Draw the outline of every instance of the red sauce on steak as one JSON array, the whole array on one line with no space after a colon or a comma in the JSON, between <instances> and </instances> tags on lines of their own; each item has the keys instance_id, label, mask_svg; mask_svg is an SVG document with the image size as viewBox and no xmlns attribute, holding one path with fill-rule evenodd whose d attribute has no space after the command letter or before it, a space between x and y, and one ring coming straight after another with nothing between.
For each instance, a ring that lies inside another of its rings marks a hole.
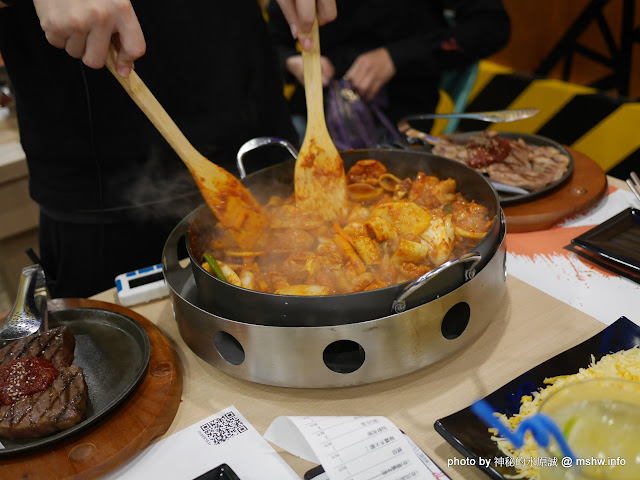
<instances>
[{"instance_id":1,"label":"red sauce on steak","mask_svg":"<svg viewBox=\"0 0 640 480\"><path fill-rule=\"evenodd\" d=\"M0 369L0 402L4 405L11 405L23 397L29 396L47 389L59 373L50 361L42 357L31 358L27 357L22 357L11 362Z\"/></svg>"},{"instance_id":2,"label":"red sauce on steak","mask_svg":"<svg viewBox=\"0 0 640 480\"><path fill-rule=\"evenodd\" d=\"M468 165L474 168L486 167L494 163L498 163L504 161L511 149L509 142L505 139L496 136L490 138L482 139L482 143L472 143L467 149L468 161Z\"/></svg>"}]
</instances>

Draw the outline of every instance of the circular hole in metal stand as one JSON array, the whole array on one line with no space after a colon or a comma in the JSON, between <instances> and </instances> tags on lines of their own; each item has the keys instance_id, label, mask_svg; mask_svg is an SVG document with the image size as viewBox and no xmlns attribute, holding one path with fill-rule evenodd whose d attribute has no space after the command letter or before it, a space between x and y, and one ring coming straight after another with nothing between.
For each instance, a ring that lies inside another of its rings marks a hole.
<instances>
[{"instance_id":1,"label":"circular hole in metal stand","mask_svg":"<svg viewBox=\"0 0 640 480\"><path fill-rule=\"evenodd\" d=\"M331 370L337 373L352 373L361 367L365 360L365 352L361 345L356 342L348 340L339 340L328 345L323 352L323 360L326 366Z\"/></svg>"},{"instance_id":2,"label":"circular hole in metal stand","mask_svg":"<svg viewBox=\"0 0 640 480\"><path fill-rule=\"evenodd\" d=\"M239 341L234 337L226 332L222 331L219 331L214 334L214 343L218 352L223 359L234 365L241 365L245 359L245 352Z\"/></svg>"},{"instance_id":3,"label":"circular hole in metal stand","mask_svg":"<svg viewBox=\"0 0 640 480\"><path fill-rule=\"evenodd\" d=\"M450 308L442 320L441 329L442 335L447 339L451 340L459 337L464 332L468 325L470 317L470 306L465 302L460 302Z\"/></svg>"}]
</instances>

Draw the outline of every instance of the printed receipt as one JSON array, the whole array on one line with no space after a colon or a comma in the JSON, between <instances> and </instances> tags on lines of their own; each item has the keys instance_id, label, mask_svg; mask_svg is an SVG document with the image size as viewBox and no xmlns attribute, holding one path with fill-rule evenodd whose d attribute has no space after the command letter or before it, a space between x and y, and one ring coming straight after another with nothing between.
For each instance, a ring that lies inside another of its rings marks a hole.
<instances>
[{"instance_id":1,"label":"printed receipt","mask_svg":"<svg viewBox=\"0 0 640 480\"><path fill-rule=\"evenodd\" d=\"M449 478L418 447L387 418L378 416L300 417L277 417L266 431L264 438L287 451L304 459L322 465L330 480L362 480L379 479L400 480L411 479L440 480Z\"/></svg>"}]
</instances>

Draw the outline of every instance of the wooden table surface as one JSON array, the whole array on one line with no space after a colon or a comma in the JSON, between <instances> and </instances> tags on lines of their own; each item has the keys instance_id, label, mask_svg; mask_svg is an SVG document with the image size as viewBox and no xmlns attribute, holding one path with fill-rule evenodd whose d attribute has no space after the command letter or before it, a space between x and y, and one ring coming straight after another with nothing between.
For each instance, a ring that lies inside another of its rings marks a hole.
<instances>
[{"instance_id":1,"label":"wooden table surface","mask_svg":"<svg viewBox=\"0 0 640 480\"><path fill-rule=\"evenodd\" d=\"M172 342L182 363L184 383L182 401L175 418L165 436L175 433L233 404L262 435L276 417L283 415L385 415L405 432L453 479L487 479L485 475L474 467L447 468L447 459L461 456L432 428L435 420L464 408L477 399L483 397L537 364L583 341L604 328L604 324L513 277L507 277L507 302L503 305L496 305L495 317L486 332L473 344L451 357L415 372L398 378L362 386L330 389L294 389L261 385L228 376L199 358L184 343L179 334L170 303L167 299L136 307L133 309L153 322ZM277 449L300 476L315 465ZM93 297L100 300L117 303L114 289Z\"/></svg>"},{"instance_id":2,"label":"wooden table surface","mask_svg":"<svg viewBox=\"0 0 640 480\"><path fill-rule=\"evenodd\" d=\"M603 323L512 276L507 276L506 304L496 306L494 319L481 337L465 349L432 365L402 377L362 386L328 389L295 389L262 385L229 376L197 357L180 338L169 299L165 299L132 308L156 325L171 341L182 363L184 382L182 400L172 425L162 438L177 432L233 404L260 433L264 434L270 423L278 416L365 415L380 415L388 417L426 452L452 480L487 480L487 476L474 466L447 467L447 459L462 458L433 428L434 421L468 406L534 366L583 341L605 328ZM315 465L292 455L276 447L276 449L300 476ZM115 288L92 298L117 303ZM608 177L609 186L629 190L623 181ZM593 292L602 296L606 299L606 292Z\"/></svg>"}]
</instances>

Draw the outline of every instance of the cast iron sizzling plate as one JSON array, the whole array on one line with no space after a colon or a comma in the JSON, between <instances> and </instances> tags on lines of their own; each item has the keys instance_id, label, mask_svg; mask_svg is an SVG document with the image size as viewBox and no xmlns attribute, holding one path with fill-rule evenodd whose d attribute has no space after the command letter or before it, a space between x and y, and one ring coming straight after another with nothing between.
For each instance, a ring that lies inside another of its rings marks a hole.
<instances>
[{"instance_id":1,"label":"cast iron sizzling plate","mask_svg":"<svg viewBox=\"0 0 640 480\"><path fill-rule=\"evenodd\" d=\"M586 368L591 362L591 355L597 361L607 354L629 349L640 344L640 327L625 317L620 317L617 321L589 339L557 355L533 368L484 398L495 411L511 416L519 411L521 397L547 386L543 382L545 378L577 373L580 368ZM486 426L468 407L453 414L436 421L434 426L437 432L463 456L474 459L478 467L494 480L506 480L505 475L516 475L515 468L506 466L498 467L493 461L494 457L505 458L493 440ZM491 466L479 465L479 457L491 460Z\"/></svg>"},{"instance_id":2,"label":"cast iron sizzling plate","mask_svg":"<svg viewBox=\"0 0 640 480\"><path fill-rule=\"evenodd\" d=\"M74 364L82 368L88 388L88 404L84 420L70 429L42 438L18 440L0 438L0 441L5 448L0 450L0 458L11 455L28 451L58 442L82 431L102 420L130 395L144 377L150 357L150 341L143 327L134 320L120 313L107 310L90 308L73 308L48 312L50 328L61 326L68 326L74 334L76 342Z\"/></svg>"},{"instance_id":3,"label":"cast iron sizzling plate","mask_svg":"<svg viewBox=\"0 0 640 480\"><path fill-rule=\"evenodd\" d=\"M498 136L511 140L516 140L521 139L527 144L538 146L550 146L554 147L569 158L569 163L566 170L561 178L549 184L538 190L524 194L514 194L498 191L501 205L505 206L517 204L532 200L542 196L560 186L567 181L573 172L574 168L574 159L570 152L560 144L546 137L528 134L509 132L498 132ZM482 131L473 131L469 132L447 135L447 138L456 139L465 139L483 133Z\"/></svg>"}]
</instances>

